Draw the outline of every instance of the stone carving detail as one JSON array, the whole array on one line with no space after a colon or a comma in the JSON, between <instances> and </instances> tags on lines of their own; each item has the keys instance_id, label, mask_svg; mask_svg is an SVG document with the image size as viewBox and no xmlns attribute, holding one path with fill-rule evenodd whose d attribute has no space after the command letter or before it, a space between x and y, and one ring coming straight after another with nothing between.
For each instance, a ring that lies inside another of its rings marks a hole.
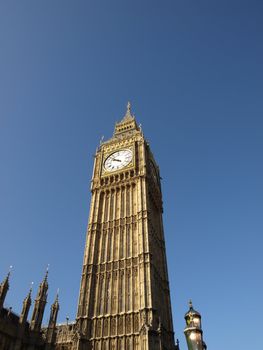
<instances>
[{"instance_id":1,"label":"stone carving detail","mask_svg":"<svg viewBox=\"0 0 263 350\"><path fill-rule=\"evenodd\" d=\"M147 320L147 318L146 311L142 311L141 315L141 319L143 324L146 324Z\"/></svg>"},{"instance_id":2,"label":"stone carving detail","mask_svg":"<svg viewBox=\"0 0 263 350\"><path fill-rule=\"evenodd\" d=\"M113 339L111 341L111 349L109 350L116 350L116 349L115 345L116 341L117 340Z\"/></svg>"},{"instance_id":3,"label":"stone carving detail","mask_svg":"<svg viewBox=\"0 0 263 350\"><path fill-rule=\"evenodd\" d=\"M139 340L136 336L135 340L134 344L135 342L135 345L134 350L139 350Z\"/></svg>"},{"instance_id":4,"label":"stone carving detail","mask_svg":"<svg viewBox=\"0 0 263 350\"><path fill-rule=\"evenodd\" d=\"M138 332L139 330L139 318L138 314L135 314L134 317L134 332Z\"/></svg>"},{"instance_id":5,"label":"stone carving detail","mask_svg":"<svg viewBox=\"0 0 263 350\"><path fill-rule=\"evenodd\" d=\"M112 335L116 335L116 319L114 318L112 318L111 323L111 331L112 329L111 334Z\"/></svg>"},{"instance_id":6,"label":"stone carving detail","mask_svg":"<svg viewBox=\"0 0 263 350\"><path fill-rule=\"evenodd\" d=\"M95 329L94 321L92 322L91 323L91 337L94 337L95 335L94 331Z\"/></svg>"},{"instance_id":7,"label":"stone carving detail","mask_svg":"<svg viewBox=\"0 0 263 350\"><path fill-rule=\"evenodd\" d=\"M96 329L97 327L96 336L99 337L101 336L101 320L98 320L97 322Z\"/></svg>"},{"instance_id":8,"label":"stone carving detail","mask_svg":"<svg viewBox=\"0 0 263 350\"><path fill-rule=\"evenodd\" d=\"M103 332L103 336L108 336L108 319L105 319L104 322Z\"/></svg>"},{"instance_id":9,"label":"stone carving detail","mask_svg":"<svg viewBox=\"0 0 263 350\"><path fill-rule=\"evenodd\" d=\"M119 334L123 334L124 333L123 326L123 316L120 316L119 320L118 333Z\"/></svg>"},{"instance_id":10,"label":"stone carving detail","mask_svg":"<svg viewBox=\"0 0 263 350\"><path fill-rule=\"evenodd\" d=\"M87 320L83 320L82 325L81 329L82 327L82 332L84 335L87 329Z\"/></svg>"},{"instance_id":11,"label":"stone carving detail","mask_svg":"<svg viewBox=\"0 0 263 350\"><path fill-rule=\"evenodd\" d=\"M102 350L107 350L107 341L105 340L103 340L102 345Z\"/></svg>"},{"instance_id":12,"label":"stone carving detail","mask_svg":"<svg viewBox=\"0 0 263 350\"><path fill-rule=\"evenodd\" d=\"M127 333L131 333L131 316L128 315L126 319L126 331Z\"/></svg>"}]
</instances>

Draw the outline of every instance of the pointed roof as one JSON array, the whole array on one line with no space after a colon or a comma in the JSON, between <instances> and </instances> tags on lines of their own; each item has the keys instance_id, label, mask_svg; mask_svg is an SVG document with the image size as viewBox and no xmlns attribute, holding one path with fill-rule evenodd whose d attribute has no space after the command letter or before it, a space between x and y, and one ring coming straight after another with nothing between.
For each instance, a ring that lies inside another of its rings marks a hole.
<instances>
[{"instance_id":1,"label":"pointed roof","mask_svg":"<svg viewBox=\"0 0 263 350\"><path fill-rule=\"evenodd\" d=\"M59 297L58 299L59 295L59 290L58 288L56 295L54 303L53 302L52 307L59 307Z\"/></svg>"},{"instance_id":2,"label":"pointed roof","mask_svg":"<svg viewBox=\"0 0 263 350\"><path fill-rule=\"evenodd\" d=\"M30 301L31 303L31 299L32 291L33 283L32 281L30 289L27 296L26 297L24 301Z\"/></svg>"},{"instance_id":3,"label":"pointed roof","mask_svg":"<svg viewBox=\"0 0 263 350\"><path fill-rule=\"evenodd\" d=\"M44 276L43 280L40 285L41 286L48 288L48 277L49 269L49 265L48 263L46 270L46 272Z\"/></svg>"},{"instance_id":4,"label":"pointed roof","mask_svg":"<svg viewBox=\"0 0 263 350\"><path fill-rule=\"evenodd\" d=\"M30 289L28 293L23 302L23 309L21 314L23 314L26 309L30 310L29 309L30 305L31 307L32 298L31 300L32 293L32 289L33 283L32 281Z\"/></svg>"},{"instance_id":5,"label":"pointed roof","mask_svg":"<svg viewBox=\"0 0 263 350\"><path fill-rule=\"evenodd\" d=\"M192 317L195 315L201 317L200 313L193 308L193 304L191 298L189 301L189 311L185 314L185 318Z\"/></svg>"},{"instance_id":6,"label":"pointed roof","mask_svg":"<svg viewBox=\"0 0 263 350\"><path fill-rule=\"evenodd\" d=\"M38 300L43 298L46 299L48 288L48 280L49 264L46 270L46 272L42 281L39 286L38 292L37 294L37 298Z\"/></svg>"},{"instance_id":7,"label":"pointed roof","mask_svg":"<svg viewBox=\"0 0 263 350\"><path fill-rule=\"evenodd\" d=\"M58 290L56 294L55 300L51 306L50 311L51 309L50 313L49 326L47 327L52 328L56 325L57 317L59 309L58 292Z\"/></svg>"},{"instance_id":8,"label":"pointed roof","mask_svg":"<svg viewBox=\"0 0 263 350\"><path fill-rule=\"evenodd\" d=\"M5 287L4 286L8 285L9 287L9 280L11 272L9 271L7 275L3 281L1 285L1 286Z\"/></svg>"},{"instance_id":9,"label":"pointed roof","mask_svg":"<svg viewBox=\"0 0 263 350\"><path fill-rule=\"evenodd\" d=\"M128 100L126 113L121 122L121 123L134 120L134 117L131 113L131 104Z\"/></svg>"},{"instance_id":10,"label":"pointed roof","mask_svg":"<svg viewBox=\"0 0 263 350\"><path fill-rule=\"evenodd\" d=\"M127 109L125 114L123 118L120 122L116 123L115 127L114 136L122 135L128 132L135 131L140 131L140 126L139 128L136 121L134 115L132 115L131 108L131 104L129 101L127 104Z\"/></svg>"},{"instance_id":11,"label":"pointed roof","mask_svg":"<svg viewBox=\"0 0 263 350\"><path fill-rule=\"evenodd\" d=\"M12 266L10 266L9 270L7 274L7 275L3 281L0 285L0 288L3 289L9 289L9 279L11 274Z\"/></svg>"}]
</instances>

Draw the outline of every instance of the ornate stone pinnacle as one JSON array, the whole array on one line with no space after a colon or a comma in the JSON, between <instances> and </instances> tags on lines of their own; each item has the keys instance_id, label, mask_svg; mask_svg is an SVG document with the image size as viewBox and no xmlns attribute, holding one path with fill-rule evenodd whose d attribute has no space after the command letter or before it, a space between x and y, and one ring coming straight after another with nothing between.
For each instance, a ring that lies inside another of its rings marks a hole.
<instances>
[{"instance_id":1,"label":"ornate stone pinnacle","mask_svg":"<svg viewBox=\"0 0 263 350\"><path fill-rule=\"evenodd\" d=\"M7 274L6 280L8 281L12 270L13 268L13 267L11 264L9 267L9 270Z\"/></svg>"},{"instance_id":2,"label":"ornate stone pinnacle","mask_svg":"<svg viewBox=\"0 0 263 350\"><path fill-rule=\"evenodd\" d=\"M47 264L46 272L45 277L45 279L46 281L48 276L50 264Z\"/></svg>"},{"instance_id":3,"label":"ornate stone pinnacle","mask_svg":"<svg viewBox=\"0 0 263 350\"><path fill-rule=\"evenodd\" d=\"M25 299L25 301L29 301L28 300L31 302L32 289L33 283L34 282L32 282L28 293Z\"/></svg>"},{"instance_id":4,"label":"ornate stone pinnacle","mask_svg":"<svg viewBox=\"0 0 263 350\"><path fill-rule=\"evenodd\" d=\"M55 303L58 302L59 294L59 287L57 290L55 301Z\"/></svg>"},{"instance_id":5,"label":"ornate stone pinnacle","mask_svg":"<svg viewBox=\"0 0 263 350\"><path fill-rule=\"evenodd\" d=\"M127 110L126 115L128 114L131 115L131 104L128 100L127 106Z\"/></svg>"}]
</instances>

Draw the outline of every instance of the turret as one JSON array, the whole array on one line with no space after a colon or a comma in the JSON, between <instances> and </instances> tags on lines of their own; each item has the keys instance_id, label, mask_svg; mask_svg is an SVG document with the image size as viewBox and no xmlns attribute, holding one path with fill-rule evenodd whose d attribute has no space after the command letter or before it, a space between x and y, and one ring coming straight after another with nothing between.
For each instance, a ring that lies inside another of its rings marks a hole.
<instances>
[{"instance_id":1,"label":"turret","mask_svg":"<svg viewBox=\"0 0 263 350\"><path fill-rule=\"evenodd\" d=\"M187 343L188 349L189 350L205 350L207 349L206 345L203 340L203 334L201 322L201 317L200 313L193 308L192 302L190 299L189 306L189 311L185 314L186 326L184 331Z\"/></svg>"},{"instance_id":2,"label":"turret","mask_svg":"<svg viewBox=\"0 0 263 350\"><path fill-rule=\"evenodd\" d=\"M58 295L58 291L54 302L51 306L50 316L48 328L54 328L56 325L57 317L59 309Z\"/></svg>"},{"instance_id":3,"label":"turret","mask_svg":"<svg viewBox=\"0 0 263 350\"><path fill-rule=\"evenodd\" d=\"M31 304L31 299L32 289L32 285L31 287L28 294L24 300L22 310L19 319L20 326L18 329L17 337L15 345L14 350L21 350L22 346L22 340L24 336L26 327L27 319L29 311Z\"/></svg>"},{"instance_id":4,"label":"turret","mask_svg":"<svg viewBox=\"0 0 263 350\"><path fill-rule=\"evenodd\" d=\"M19 320L20 325L21 324L25 324L27 320L28 315L31 304L31 299L32 289L32 285L31 287L28 294L24 300L23 303L23 305Z\"/></svg>"},{"instance_id":5,"label":"turret","mask_svg":"<svg viewBox=\"0 0 263 350\"><path fill-rule=\"evenodd\" d=\"M2 310L7 293L9 289L9 279L11 271L9 271L6 277L2 283L1 282L0 289L0 311Z\"/></svg>"},{"instance_id":6,"label":"turret","mask_svg":"<svg viewBox=\"0 0 263 350\"><path fill-rule=\"evenodd\" d=\"M54 302L51 306L51 308L49 322L47 330L46 343L47 341L46 350L52 348L51 345L54 344L55 340L55 336L56 334L55 332L56 328L56 324L59 308L58 295L58 291Z\"/></svg>"},{"instance_id":7,"label":"turret","mask_svg":"<svg viewBox=\"0 0 263 350\"><path fill-rule=\"evenodd\" d=\"M45 276L39 287L37 296L35 301L34 308L30 325L30 329L34 331L40 331L43 317L44 313L45 307L47 301L48 281L47 283L48 272L48 268L45 275Z\"/></svg>"},{"instance_id":8,"label":"turret","mask_svg":"<svg viewBox=\"0 0 263 350\"><path fill-rule=\"evenodd\" d=\"M129 101L127 105L127 110L125 115L122 120L115 125L114 136L118 138L122 138L125 134L138 131L141 131L139 126L138 126L134 116L131 112L131 105Z\"/></svg>"}]
</instances>

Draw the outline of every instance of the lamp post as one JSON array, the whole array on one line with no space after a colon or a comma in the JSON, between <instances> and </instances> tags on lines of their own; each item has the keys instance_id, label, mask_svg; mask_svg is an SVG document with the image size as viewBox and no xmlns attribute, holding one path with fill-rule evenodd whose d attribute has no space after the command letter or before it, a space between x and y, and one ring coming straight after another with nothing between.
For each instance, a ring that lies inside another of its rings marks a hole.
<instances>
[{"instance_id":1,"label":"lamp post","mask_svg":"<svg viewBox=\"0 0 263 350\"><path fill-rule=\"evenodd\" d=\"M205 350L208 348L207 347L203 340L203 333L201 323L201 317L200 313L193 309L192 301L190 299L189 306L189 311L185 314L186 326L184 330L188 348L188 350Z\"/></svg>"}]
</instances>

